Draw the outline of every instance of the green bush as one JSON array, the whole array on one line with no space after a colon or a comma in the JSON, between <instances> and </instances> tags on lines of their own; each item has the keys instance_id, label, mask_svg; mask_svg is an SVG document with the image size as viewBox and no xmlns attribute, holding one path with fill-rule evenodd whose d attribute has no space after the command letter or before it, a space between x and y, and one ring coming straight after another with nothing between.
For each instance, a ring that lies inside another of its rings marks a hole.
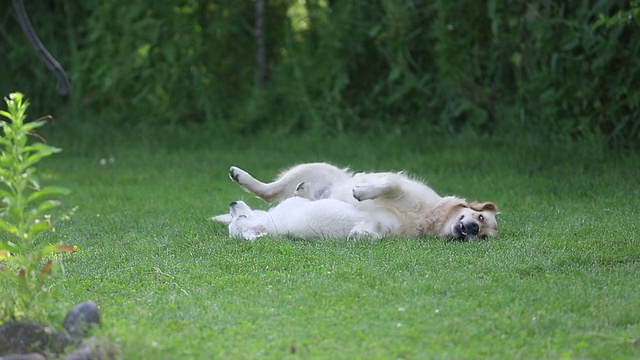
<instances>
[{"instance_id":1,"label":"green bush","mask_svg":"<svg viewBox=\"0 0 640 360\"><path fill-rule=\"evenodd\" d=\"M455 132L468 131L484 134L527 134L559 140L585 139L632 147L640 141L640 91L633 85L640 82L640 28L633 18L638 13L637 2L624 0L575 2L496 0L468 1L385 0L374 2L363 0L268 0L266 27L270 79L265 90L256 87L256 46L251 29L255 21L254 2L184 0L177 3L115 1L37 2L27 6L43 42L68 70L72 85L72 97L64 107L53 94L53 78L36 59L10 13L0 16L2 38L12 51L2 55L11 76L0 79L0 90L8 92L15 83L29 83L28 90L46 110L69 111L74 119L89 113L109 122L155 125L205 122L226 134L269 130L338 132L365 131Z\"/></svg>"}]
</instances>

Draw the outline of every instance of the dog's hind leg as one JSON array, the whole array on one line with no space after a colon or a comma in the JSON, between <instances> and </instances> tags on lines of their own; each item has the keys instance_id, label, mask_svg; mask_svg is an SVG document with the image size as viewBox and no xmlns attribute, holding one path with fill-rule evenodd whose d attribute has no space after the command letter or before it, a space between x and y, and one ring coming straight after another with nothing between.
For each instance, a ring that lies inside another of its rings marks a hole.
<instances>
[{"instance_id":1,"label":"dog's hind leg","mask_svg":"<svg viewBox=\"0 0 640 360\"><path fill-rule=\"evenodd\" d=\"M264 183L256 179L247 172L237 167L232 166L229 171L229 177L247 191L256 195L265 201L270 202L289 197L294 193L290 189L291 185L282 179L269 183ZM294 191L297 184L293 184Z\"/></svg>"},{"instance_id":2,"label":"dog's hind leg","mask_svg":"<svg viewBox=\"0 0 640 360\"><path fill-rule=\"evenodd\" d=\"M242 169L235 167L231 167L229 174L232 179L248 191L269 202L283 199L302 194L307 198L314 200L330 197L333 184L338 183L343 183L351 178L351 173L346 169L341 169L329 164L323 163L310 163L295 166L281 173L277 180L269 183L264 183L258 180ZM302 191L298 191L298 186L302 183L304 183Z\"/></svg>"}]
</instances>

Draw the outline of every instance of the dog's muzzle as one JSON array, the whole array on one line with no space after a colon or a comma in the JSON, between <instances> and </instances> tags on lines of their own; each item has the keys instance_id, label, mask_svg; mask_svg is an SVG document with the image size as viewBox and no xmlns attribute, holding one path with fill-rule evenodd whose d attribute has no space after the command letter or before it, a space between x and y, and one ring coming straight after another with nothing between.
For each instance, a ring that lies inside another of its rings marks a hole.
<instances>
[{"instance_id":1,"label":"dog's muzzle","mask_svg":"<svg viewBox=\"0 0 640 360\"><path fill-rule=\"evenodd\" d=\"M461 221L454 225L453 229L456 237L462 240L468 240L477 238L480 228L478 223L471 221L465 222Z\"/></svg>"}]
</instances>

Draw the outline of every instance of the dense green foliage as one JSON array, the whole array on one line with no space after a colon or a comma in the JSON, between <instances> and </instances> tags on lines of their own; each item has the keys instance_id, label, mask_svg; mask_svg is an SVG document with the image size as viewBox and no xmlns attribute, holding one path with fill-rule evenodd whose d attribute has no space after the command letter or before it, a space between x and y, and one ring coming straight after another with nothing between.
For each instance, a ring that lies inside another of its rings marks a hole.
<instances>
[{"instance_id":1,"label":"dense green foliage","mask_svg":"<svg viewBox=\"0 0 640 360\"><path fill-rule=\"evenodd\" d=\"M530 133L563 141L576 138L635 146L640 140L640 29L636 20L637 2L625 0L590 0L569 2L497 0L470 1L382 0L269 0L265 19L270 77L266 89L256 86L256 45L251 29L255 20L254 1L213 1L148 2L92 1L29 2L26 7L41 38L69 73L73 92L66 104L54 93L54 79L34 55L9 10L0 16L1 60L6 70L0 79L0 92L23 90L39 105L38 111L71 114L66 118L154 125L193 122L210 124L221 132L255 132L266 129L341 131L458 132L513 134Z\"/></svg>"}]
</instances>

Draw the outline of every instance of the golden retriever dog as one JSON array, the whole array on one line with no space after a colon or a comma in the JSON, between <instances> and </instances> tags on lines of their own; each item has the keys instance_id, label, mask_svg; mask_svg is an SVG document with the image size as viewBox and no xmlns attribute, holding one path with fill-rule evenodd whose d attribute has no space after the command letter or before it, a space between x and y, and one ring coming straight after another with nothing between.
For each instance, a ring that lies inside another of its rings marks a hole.
<instances>
[{"instance_id":1,"label":"golden retriever dog","mask_svg":"<svg viewBox=\"0 0 640 360\"><path fill-rule=\"evenodd\" d=\"M311 200L334 199L355 205L357 209L366 212L369 216L366 221L358 222L351 232L350 237L366 237L369 233L381 236L395 235L416 238L426 235L432 235L455 238L466 241L481 240L497 235L497 206L491 202L469 202L454 196L440 196L431 188L420 181L410 178L403 172L395 173L389 172L353 173L348 169L342 169L328 163L308 163L295 166L282 172L273 182L265 183L256 179L246 171L234 166L230 168L229 176L245 190L256 195L267 202L286 199L295 196L303 197Z\"/></svg>"}]
</instances>

